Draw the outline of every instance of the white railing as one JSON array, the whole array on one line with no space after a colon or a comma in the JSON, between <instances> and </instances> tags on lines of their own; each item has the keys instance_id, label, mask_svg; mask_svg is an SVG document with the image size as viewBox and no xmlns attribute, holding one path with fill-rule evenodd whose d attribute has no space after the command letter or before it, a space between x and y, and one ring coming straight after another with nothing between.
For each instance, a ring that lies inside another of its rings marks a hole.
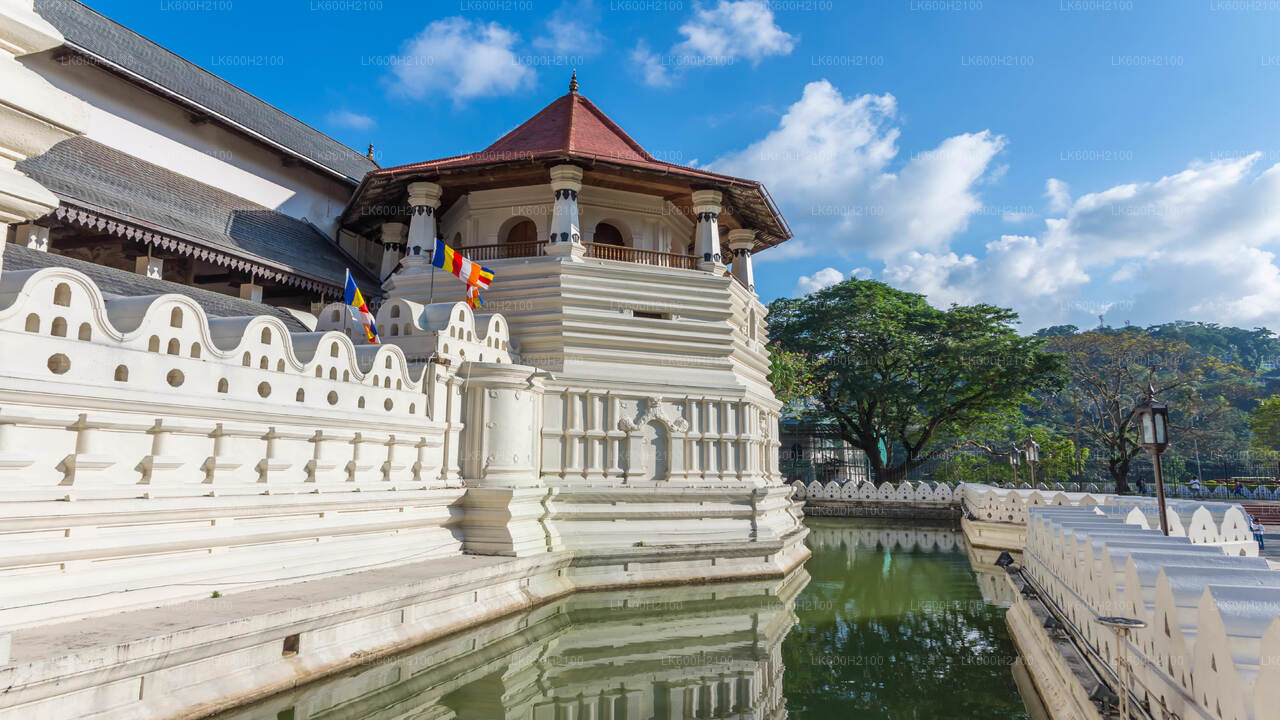
<instances>
[{"instance_id":1,"label":"white railing","mask_svg":"<svg viewBox=\"0 0 1280 720\"><path fill-rule=\"evenodd\" d=\"M1250 720L1275 717L1280 683L1280 574L1255 555L1251 540L1211 545L1201 541L1215 532L1221 539L1248 537L1240 509L1198 507L1189 515L1181 508L1178 519L1207 524L1200 537L1169 536L1147 528L1148 509L1141 506L1107 505L1096 508L1031 508L1023 563L1025 571L1085 641L1096 658L1114 668L1119 649L1114 632L1092 621L1097 616L1123 616L1143 620L1148 626L1130 632L1125 651L1134 670L1136 696L1147 700L1155 717Z\"/></svg>"}]
</instances>

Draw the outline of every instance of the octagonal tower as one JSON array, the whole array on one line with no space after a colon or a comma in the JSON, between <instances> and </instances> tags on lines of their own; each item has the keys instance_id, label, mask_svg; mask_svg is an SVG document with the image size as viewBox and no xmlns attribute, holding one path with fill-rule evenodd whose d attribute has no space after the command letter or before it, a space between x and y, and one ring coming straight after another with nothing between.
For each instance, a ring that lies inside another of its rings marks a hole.
<instances>
[{"instance_id":1,"label":"octagonal tower","mask_svg":"<svg viewBox=\"0 0 1280 720\"><path fill-rule=\"evenodd\" d=\"M429 264L436 237L496 273L481 313L500 313L508 320L514 361L547 371L542 416L540 474L551 485L666 483L778 485L776 423L779 406L767 381L765 310L753 290L752 254L789 239L790 231L762 184L666 162L653 157L577 89L575 80L565 94L481 152L372 171L366 176L341 219L344 229L384 242L384 290L389 297L429 305L463 299L463 284Z\"/></svg>"}]
</instances>

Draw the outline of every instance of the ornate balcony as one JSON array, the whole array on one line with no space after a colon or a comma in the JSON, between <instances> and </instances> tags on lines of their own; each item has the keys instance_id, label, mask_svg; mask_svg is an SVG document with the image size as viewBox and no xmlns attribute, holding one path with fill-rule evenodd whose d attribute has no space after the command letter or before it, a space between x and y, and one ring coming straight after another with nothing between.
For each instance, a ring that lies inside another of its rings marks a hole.
<instances>
[{"instance_id":1,"label":"ornate balcony","mask_svg":"<svg viewBox=\"0 0 1280 720\"><path fill-rule=\"evenodd\" d=\"M660 267L687 269L698 269L698 260L696 256L638 249L612 245L585 242L581 244L586 248L586 257L650 265ZM473 261L482 262L516 258L537 257L545 254L546 241L536 241L466 246L461 246L456 249Z\"/></svg>"}]
</instances>

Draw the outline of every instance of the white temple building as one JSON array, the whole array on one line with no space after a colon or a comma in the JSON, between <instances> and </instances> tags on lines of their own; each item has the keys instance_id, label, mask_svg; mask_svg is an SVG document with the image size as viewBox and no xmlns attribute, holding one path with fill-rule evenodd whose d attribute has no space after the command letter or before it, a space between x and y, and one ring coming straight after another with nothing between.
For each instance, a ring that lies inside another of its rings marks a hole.
<instances>
[{"instance_id":1,"label":"white temple building","mask_svg":"<svg viewBox=\"0 0 1280 720\"><path fill-rule=\"evenodd\" d=\"M227 708L462 628L586 589L786 576L807 557L800 514L778 472L778 404L767 381L765 310L753 291L752 254L788 240L790 232L760 183L657 161L571 85L570 91L483 152L386 169L76 2L18 0L0 5L0 216L8 240L0 249L0 662L0 718L165 718ZM497 274L480 313L461 302L462 284L430 267L429 254L439 236ZM348 267L376 303L383 345L367 345L336 298Z\"/></svg>"}]
</instances>

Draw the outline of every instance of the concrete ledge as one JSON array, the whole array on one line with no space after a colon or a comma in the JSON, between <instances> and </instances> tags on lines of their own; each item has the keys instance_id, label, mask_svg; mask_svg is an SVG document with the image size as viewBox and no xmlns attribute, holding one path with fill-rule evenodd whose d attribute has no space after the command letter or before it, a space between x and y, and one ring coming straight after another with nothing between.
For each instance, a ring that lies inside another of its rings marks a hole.
<instances>
[{"instance_id":1,"label":"concrete ledge","mask_svg":"<svg viewBox=\"0 0 1280 720\"><path fill-rule=\"evenodd\" d=\"M1050 615L1039 602L1019 594L1018 599L1006 613L1006 622L1019 655L1047 714L1053 720L1103 720L1097 707L1091 700L1082 680L1088 673L1087 662L1072 643L1067 638L1051 638L1044 628L1044 622Z\"/></svg>"},{"instance_id":2,"label":"concrete ledge","mask_svg":"<svg viewBox=\"0 0 1280 720\"><path fill-rule=\"evenodd\" d=\"M845 500L810 500L805 501L804 514L820 517L890 518L895 519L949 520L960 519L962 510L958 504Z\"/></svg>"},{"instance_id":3,"label":"concrete ledge","mask_svg":"<svg viewBox=\"0 0 1280 720\"><path fill-rule=\"evenodd\" d=\"M1026 526L1012 523L992 522L970 519L966 517L961 519L961 527L969 544L973 546L997 550L1022 551L1026 543Z\"/></svg>"}]
</instances>

